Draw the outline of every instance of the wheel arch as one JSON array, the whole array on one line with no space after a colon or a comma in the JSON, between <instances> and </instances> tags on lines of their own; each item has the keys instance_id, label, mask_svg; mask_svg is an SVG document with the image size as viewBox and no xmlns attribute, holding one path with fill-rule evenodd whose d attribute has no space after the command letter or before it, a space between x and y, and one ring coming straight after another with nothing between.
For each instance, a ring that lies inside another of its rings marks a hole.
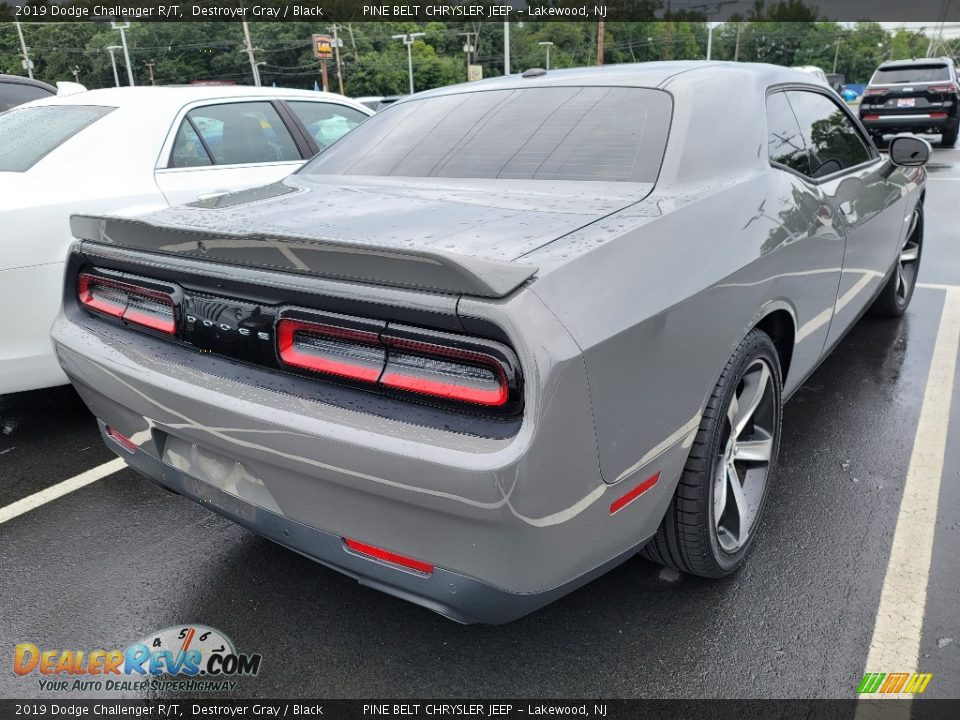
<instances>
[{"instance_id":1,"label":"wheel arch","mask_svg":"<svg viewBox=\"0 0 960 720\"><path fill-rule=\"evenodd\" d=\"M754 324L753 328L759 329L766 333L772 340L776 349L781 368L781 380L785 386L790 369L797 332L796 324L793 314L785 308L779 307L769 311Z\"/></svg>"}]
</instances>

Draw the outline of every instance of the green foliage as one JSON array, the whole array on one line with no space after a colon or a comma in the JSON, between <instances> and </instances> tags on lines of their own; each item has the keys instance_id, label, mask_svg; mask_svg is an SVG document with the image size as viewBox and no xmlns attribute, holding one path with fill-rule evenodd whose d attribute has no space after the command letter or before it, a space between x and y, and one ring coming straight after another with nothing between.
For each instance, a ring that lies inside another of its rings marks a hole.
<instances>
[{"instance_id":1,"label":"green foliage","mask_svg":"<svg viewBox=\"0 0 960 720\"><path fill-rule=\"evenodd\" d=\"M850 26L821 21L801 0L757 1L747 17L720 25L713 33L713 59L819 66L829 73L834 67L851 82L865 82L882 60L925 56L929 38L902 29L891 35L874 22ZM465 81L467 58L463 48L470 33L474 62L481 65L486 78L503 73L503 37L500 23L440 22L366 22L344 24L338 27L345 91L352 96L406 93L408 88L406 47L392 35L414 32L426 33L413 46L414 81L417 91ZM238 22L134 23L127 35L136 83L149 83L148 63L152 63L157 84L180 84L202 79L251 83L251 71ZM24 23L23 28L35 65L35 76L48 81L72 80L75 68L81 82L92 88L114 84L107 46L120 44L120 34L104 22L66 22L62 23ZM673 59L702 59L706 55L707 29L702 17L690 12L670 14L669 21L653 22L653 13L661 4L655 0L630 0L650 22L606 22L604 34L604 63L618 63ZM311 88L320 81L319 66L311 51L311 34L330 32L330 27L313 22L261 23L249 25L262 79L265 85ZM549 42L552 69L596 64L597 22L528 22L511 24L512 71L545 66L545 49L540 42ZM0 23L0 72L23 74L18 40L13 23ZM115 51L121 84L127 84L123 52ZM328 63L331 90L338 89L336 63Z\"/></svg>"}]
</instances>

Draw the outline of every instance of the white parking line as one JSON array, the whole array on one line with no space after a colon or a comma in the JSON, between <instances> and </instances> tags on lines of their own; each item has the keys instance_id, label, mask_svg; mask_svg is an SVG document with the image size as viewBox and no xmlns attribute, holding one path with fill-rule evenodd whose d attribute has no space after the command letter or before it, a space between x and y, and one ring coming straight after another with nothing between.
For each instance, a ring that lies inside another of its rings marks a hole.
<instances>
[{"instance_id":1,"label":"white parking line","mask_svg":"<svg viewBox=\"0 0 960 720\"><path fill-rule=\"evenodd\" d=\"M0 509L0 524L8 521L31 510L72 492L123 469L127 466L123 459L118 458L91 469L81 474L26 497Z\"/></svg>"},{"instance_id":2,"label":"white parking line","mask_svg":"<svg viewBox=\"0 0 960 720\"><path fill-rule=\"evenodd\" d=\"M928 375L894 536L864 672L901 673L918 672L920 645L926 606L927 591L951 405L954 390L955 370L960 350L960 288L954 287L947 290Z\"/></svg>"}]
</instances>

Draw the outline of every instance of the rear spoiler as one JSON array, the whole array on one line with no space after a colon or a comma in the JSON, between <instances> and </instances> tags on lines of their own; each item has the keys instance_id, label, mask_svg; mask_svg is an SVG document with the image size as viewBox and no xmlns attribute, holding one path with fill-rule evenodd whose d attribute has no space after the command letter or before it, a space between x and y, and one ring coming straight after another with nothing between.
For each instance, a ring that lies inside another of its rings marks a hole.
<instances>
[{"instance_id":1,"label":"rear spoiler","mask_svg":"<svg viewBox=\"0 0 960 720\"><path fill-rule=\"evenodd\" d=\"M153 224L142 220L107 216L72 215L71 230L75 238L107 245L167 255L192 257L209 261L335 279L435 292L491 297L505 297L536 274L537 267L437 251L423 251L338 242L321 238L283 235L212 233L191 228Z\"/></svg>"}]
</instances>

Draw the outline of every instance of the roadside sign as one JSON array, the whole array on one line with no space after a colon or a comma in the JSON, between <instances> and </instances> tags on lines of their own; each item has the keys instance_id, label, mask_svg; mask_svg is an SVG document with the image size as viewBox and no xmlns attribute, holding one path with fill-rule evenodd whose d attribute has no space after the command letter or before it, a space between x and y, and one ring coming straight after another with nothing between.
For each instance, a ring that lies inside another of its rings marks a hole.
<instances>
[{"instance_id":1,"label":"roadside sign","mask_svg":"<svg viewBox=\"0 0 960 720\"><path fill-rule=\"evenodd\" d=\"M313 52L316 59L321 60L328 60L334 57L333 41L330 35L320 34L315 34L312 36L313 42Z\"/></svg>"}]
</instances>

